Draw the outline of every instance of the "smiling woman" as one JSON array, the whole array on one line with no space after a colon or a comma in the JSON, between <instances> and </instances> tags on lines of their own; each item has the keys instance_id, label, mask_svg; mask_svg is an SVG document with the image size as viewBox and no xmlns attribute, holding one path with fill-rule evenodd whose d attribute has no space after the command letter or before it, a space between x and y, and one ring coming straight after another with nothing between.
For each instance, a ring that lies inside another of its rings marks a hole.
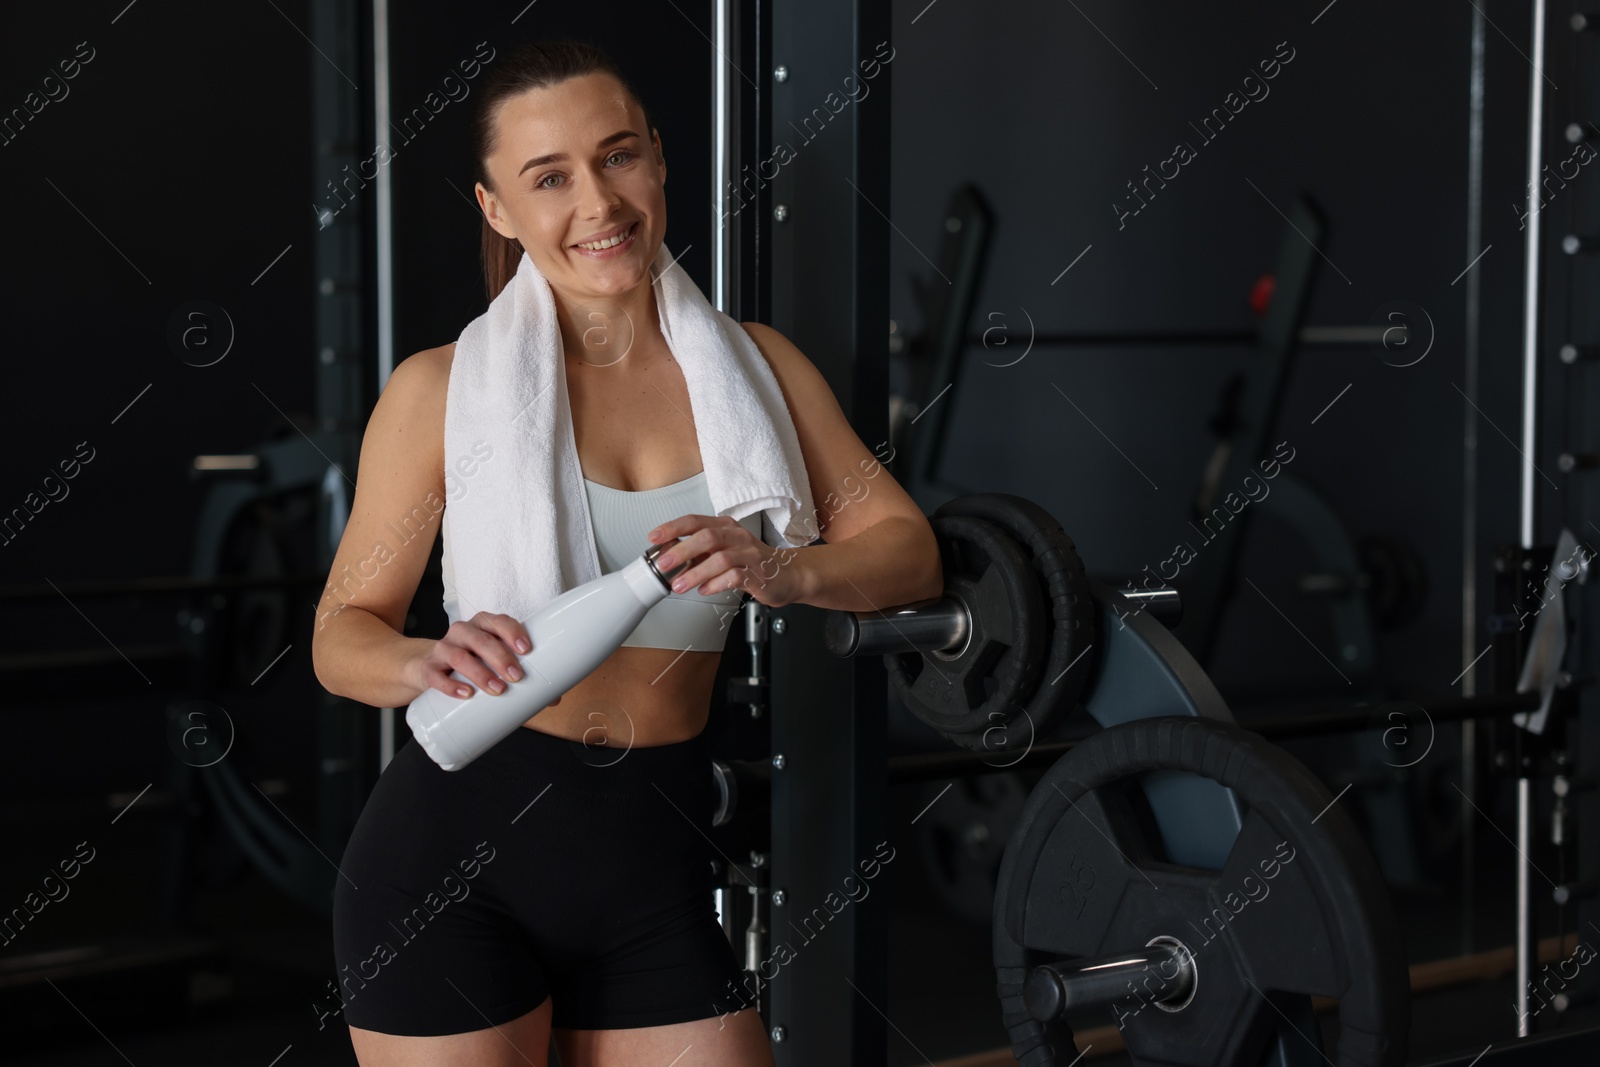
<instances>
[{"instance_id":1,"label":"smiling woman","mask_svg":"<svg viewBox=\"0 0 1600 1067\"><path fill-rule=\"evenodd\" d=\"M715 782L706 733L727 626L719 625L715 607L747 594L763 605L854 608L925 600L943 587L938 546L925 516L858 438L821 372L777 330L715 310L666 246L666 162L661 136L636 93L599 49L556 41L508 49L485 78L472 119L488 307L449 345L404 359L381 395L365 436L352 511L332 569L360 560L387 516L432 492L444 498L446 457L464 454L481 435L496 455L444 509L440 530L449 629L436 641L398 634L425 565L434 525L400 549L315 636L317 676L329 690L375 706L404 706L432 689L462 700L477 686L491 702L539 664L526 621L557 597L635 562L654 542L663 568L679 567L672 589L594 669L468 765L446 772L415 743L402 747L380 777L347 844L333 901L336 960L357 966L384 936L389 913L421 895L457 847L500 825L513 835L475 894L344 1010L361 1063L543 1064L552 1037L564 1067L642 1067L675 1061L690 1045L701 1067L760 1067L774 1061L758 1008L721 1006L741 967L713 906Z\"/></svg>"}]
</instances>

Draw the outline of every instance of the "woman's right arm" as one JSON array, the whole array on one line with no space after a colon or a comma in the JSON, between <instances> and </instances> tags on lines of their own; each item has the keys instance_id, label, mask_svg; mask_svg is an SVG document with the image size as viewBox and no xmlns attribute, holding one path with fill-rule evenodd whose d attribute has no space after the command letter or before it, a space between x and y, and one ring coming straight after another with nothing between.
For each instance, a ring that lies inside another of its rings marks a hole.
<instances>
[{"instance_id":1,"label":"woman's right arm","mask_svg":"<svg viewBox=\"0 0 1600 1067\"><path fill-rule=\"evenodd\" d=\"M453 345L416 353L396 367L375 406L365 432L349 521L342 535L316 619L312 647L314 674L327 691L376 707L404 707L430 687L453 696L471 695L450 672L459 671L475 685L502 692L501 679L520 680L512 645L525 652L528 635L518 619L486 612L454 623L441 640L403 637L404 620L433 547L445 505L443 450L444 410Z\"/></svg>"}]
</instances>

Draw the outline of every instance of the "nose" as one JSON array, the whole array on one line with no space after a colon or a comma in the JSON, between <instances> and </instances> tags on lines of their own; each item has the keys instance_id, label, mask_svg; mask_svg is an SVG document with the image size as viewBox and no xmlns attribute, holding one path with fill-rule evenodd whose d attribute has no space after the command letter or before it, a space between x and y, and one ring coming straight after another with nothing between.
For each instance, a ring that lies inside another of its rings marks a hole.
<instances>
[{"instance_id":1,"label":"nose","mask_svg":"<svg viewBox=\"0 0 1600 1067\"><path fill-rule=\"evenodd\" d=\"M602 220L613 214L621 199L610 186L603 173L597 173L591 170L586 180L583 199L587 217L597 220Z\"/></svg>"}]
</instances>

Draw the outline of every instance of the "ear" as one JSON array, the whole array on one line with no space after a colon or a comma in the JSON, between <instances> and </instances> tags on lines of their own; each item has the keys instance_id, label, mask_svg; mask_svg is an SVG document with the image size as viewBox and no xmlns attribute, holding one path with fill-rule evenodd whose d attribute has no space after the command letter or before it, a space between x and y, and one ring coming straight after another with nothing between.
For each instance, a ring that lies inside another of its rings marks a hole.
<instances>
[{"instance_id":1,"label":"ear","mask_svg":"<svg viewBox=\"0 0 1600 1067\"><path fill-rule=\"evenodd\" d=\"M480 183L475 183L475 194L484 218L496 232L510 240L517 240L515 233L511 231L504 218L498 198Z\"/></svg>"}]
</instances>

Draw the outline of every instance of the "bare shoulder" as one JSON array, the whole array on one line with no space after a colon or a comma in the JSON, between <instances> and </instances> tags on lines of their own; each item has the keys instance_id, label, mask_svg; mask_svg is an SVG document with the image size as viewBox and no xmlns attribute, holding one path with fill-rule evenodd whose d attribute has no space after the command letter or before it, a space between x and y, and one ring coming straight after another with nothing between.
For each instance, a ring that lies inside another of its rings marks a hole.
<instances>
[{"instance_id":1,"label":"bare shoulder","mask_svg":"<svg viewBox=\"0 0 1600 1067\"><path fill-rule=\"evenodd\" d=\"M779 331L768 325L758 322L743 322L741 324L768 362L786 397L815 402L819 389L831 398L832 392L825 378L804 353Z\"/></svg>"},{"instance_id":2,"label":"bare shoulder","mask_svg":"<svg viewBox=\"0 0 1600 1067\"><path fill-rule=\"evenodd\" d=\"M789 363L794 355L804 358L797 348L781 332L766 324L754 321L740 323L770 363L776 360Z\"/></svg>"},{"instance_id":3,"label":"bare shoulder","mask_svg":"<svg viewBox=\"0 0 1600 1067\"><path fill-rule=\"evenodd\" d=\"M421 350L397 363L379 395L366 427L362 468L367 466L365 453L368 447L377 448L404 466L414 466L443 482L443 471L445 406L450 367L454 351L454 343L430 349Z\"/></svg>"},{"instance_id":4,"label":"bare shoulder","mask_svg":"<svg viewBox=\"0 0 1600 1067\"><path fill-rule=\"evenodd\" d=\"M441 393L447 384L457 343L451 342L437 347L418 351L396 366L394 375L398 375L404 370L414 379L420 379L412 384L425 384L436 387Z\"/></svg>"},{"instance_id":5,"label":"bare shoulder","mask_svg":"<svg viewBox=\"0 0 1600 1067\"><path fill-rule=\"evenodd\" d=\"M446 395L456 343L452 342L443 346L419 351L397 364L384 388L380 401L391 396L395 405L406 413L407 421L416 423L418 431L436 439L442 449Z\"/></svg>"}]
</instances>

